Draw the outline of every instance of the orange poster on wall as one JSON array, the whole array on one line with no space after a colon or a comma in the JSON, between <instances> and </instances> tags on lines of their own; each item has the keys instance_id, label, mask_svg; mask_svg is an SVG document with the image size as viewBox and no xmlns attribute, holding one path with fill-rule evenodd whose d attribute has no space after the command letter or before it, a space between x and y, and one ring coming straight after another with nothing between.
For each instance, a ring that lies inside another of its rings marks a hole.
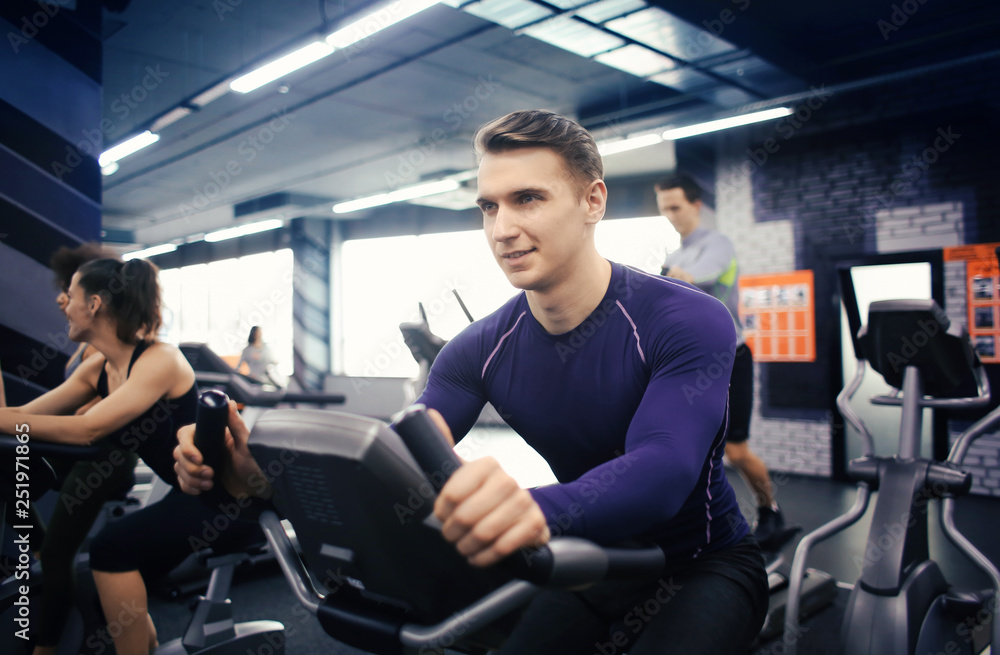
<instances>
[{"instance_id":1,"label":"orange poster on wall","mask_svg":"<svg viewBox=\"0 0 1000 655\"><path fill-rule=\"evenodd\" d=\"M962 261L966 262L966 288L967 320L968 330L974 346L981 360L988 363L1000 363L1000 269L997 262L996 249L1000 243L990 243L944 248L944 262Z\"/></svg>"},{"instance_id":2,"label":"orange poster on wall","mask_svg":"<svg viewBox=\"0 0 1000 655\"><path fill-rule=\"evenodd\" d=\"M814 278L811 269L784 273L740 276L739 281L739 311L745 341L753 353L755 360L761 362L814 362L816 357L814 298Z\"/></svg>"}]
</instances>

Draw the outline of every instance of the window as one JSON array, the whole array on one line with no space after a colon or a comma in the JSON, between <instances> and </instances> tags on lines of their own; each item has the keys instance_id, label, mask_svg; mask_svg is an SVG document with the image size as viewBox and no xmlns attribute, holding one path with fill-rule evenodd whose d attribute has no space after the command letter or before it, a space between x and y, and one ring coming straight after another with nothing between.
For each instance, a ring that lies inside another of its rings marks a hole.
<instances>
[{"instance_id":1,"label":"window","mask_svg":"<svg viewBox=\"0 0 1000 655\"><path fill-rule=\"evenodd\" d=\"M293 256L290 248L277 251L160 271L164 310L164 324L161 338L171 343L204 342L218 354L228 358L235 364L242 350L246 346L250 328L255 325L261 326L265 340L278 362L277 371L287 377L293 373L293 348L292 301Z\"/></svg>"},{"instance_id":2,"label":"window","mask_svg":"<svg viewBox=\"0 0 1000 655\"><path fill-rule=\"evenodd\" d=\"M420 322L418 303L423 304L432 332L445 339L452 338L469 323L451 290L456 290L475 319L482 318L498 308L518 291L509 284L492 257L482 230L438 234L350 240L342 245L344 374L357 376L415 377L419 370L398 329L400 322ZM595 235L598 251L608 259L658 274L666 252L680 246L679 236L662 216L601 221Z\"/></svg>"}]
</instances>

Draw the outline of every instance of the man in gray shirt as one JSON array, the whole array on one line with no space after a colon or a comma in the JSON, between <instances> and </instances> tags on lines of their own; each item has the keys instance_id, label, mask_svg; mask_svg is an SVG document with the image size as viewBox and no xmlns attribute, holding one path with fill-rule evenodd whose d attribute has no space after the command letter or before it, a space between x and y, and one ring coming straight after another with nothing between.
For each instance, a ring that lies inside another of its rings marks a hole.
<instances>
[{"instance_id":1,"label":"man in gray shirt","mask_svg":"<svg viewBox=\"0 0 1000 655\"><path fill-rule=\"evenodd\" d=\"M798 530L786 528L783 515L775 500L769 473L765 463L749 449L748 441L753 399L753 361L751 351L742 340L742 327L738 314L738 266L732 242L725 235L701 225L702 189L686 174L674 174L658 182L655 187L659 212L669 220L682 239L681 248L667 255L660 274L689 283L723 302L733 317L738 337L729 392L729 428L725 453L727 458L747 480L757 503L758 517L755 534L763 550L776 551Z\"/></svg>"}]
</instances>

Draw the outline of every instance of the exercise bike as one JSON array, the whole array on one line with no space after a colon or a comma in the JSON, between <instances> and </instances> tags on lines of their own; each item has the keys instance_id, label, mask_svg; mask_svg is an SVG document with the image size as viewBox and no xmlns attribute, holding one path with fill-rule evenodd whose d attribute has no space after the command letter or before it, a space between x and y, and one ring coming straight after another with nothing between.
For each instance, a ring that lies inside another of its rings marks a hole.
<instances>
[{"instance_id":1,"label":"exercise bike","mask_svg":"<svg viewBox=\"0 0 1000 655\"><path fill-rule=\"evenodd\" d=\"M184 635L158 647L153 655L242 655L247 652L268 652L280 655L284 652L284 625L275 621L255 621L235 624L231 604L227 597L235 566L255 556L265 544L259 544L245 544L224 552L203 551L199 558L202 565L212 571L208 591L197 600ZM45 458L90 459L102 454L97 446L76 446L36 441L19 440L15 437L1 436L0 441L0 456L7 467L0 476L0 539L4 531L4 513L13 509L19 518L11 523L17 528L26 514L27 500L39 498L54 482L55 475ZM44 583L39 566L33 566L25 542L11 571L4 571L4 579L0 579L0 615L4 631L0 637L3 653L11 655L27 651L36 621L39 592L44 593ZM104 653L113 644L113 638L105 628L96 603L78 600L75 609L82 619L74 615L57 648L57 653ZM219 391L207 391L199 399L198 424L200 428L223 433L228 416L228 398ZM24 541L22 530L18 530L19 541Z\"/></svg>"},{"instance_id":2,"label":"exercise bike","mask_svg":"<svg viewBox=\"0 0 1000 655\"><path fill-rule=\"evenodd\" d=\"M5 435L0 437L0 459L2 466L0 477L0 540L3 540L8 523L13 529L16 554L13 561L5 562L0 574L0 651L11 654L27 652L30 634L38 616L37 602L44 590L44 583L39 565L32 563L32 555L27 537L30 527L25 519L28 515L28 501L35 502L57 482L57 476L46 457L91 459L101 453L97 447L34 442ZM78 653L85 634L100 621L96 604L90 604L78 593L57 648L58 653Z\"/></svg>"},{"instance_id":3,"label":"exercise bike","mask_svg":"<svg viewBox=\"0 0 1000 655\"><path fill-rule=\"evenodd\" d=\"M957 439L944 463L920 457L920 438L923 407L963 409L985 406L990 400L989 382L963 327L954 327L933 300L893 300L871 303L867 324L853 341L858 359L857 374L837 398L838 407L847 421L863 436L865 456L850 462L847 472L859 483L856 500L851 510L802 538L796 550L792 564L784 639L789 655L798 653L798 600L807 558L811 547L857 522L866 513L871 492L879 489L865 554L863 570L849 597L840 635L840 652L849 655L976 655L990 642L994 651L1000 647L1000 622L994 621L1000 590L1000 574L995 566L958 531L954 519L956 497L969 493L972 476L959 468L972 442L1000 424L1000 407L977 422ZM850 408L849 400L860 386L866 359L897 393L872 397L872 404L902 407L898 453L890 457L875 457L873 439L860 417ZM993 589L964 591L952 588L929 555L926 504L933 499L941 499L941 524L946 537L990 578ZM854 292L846 270L845 299Z\"/></svg>"},{"instance_id":4,"label":"exercise bike","mask_svg":"<svg viewBox=\"0 0 1000 655\"><path fill-rule=\"evenodd\" d=\"M443 653L446 648L477 654L498 647L517 619L519 612L542 587L578 588L609 579L655 580L666 562L661 548L605 548L585 539L558 536L543 548L513 555L496 566L477 570L442 539L431 510L437 491L459 465L456 456L419 406L394 424L395 430L375 419L342 413L311 410L273 410L258 420L250 435L250 450L275 487L273 504L294 529L302 553L293 545L277 512L265 511L259 520L288 582L299 601L316 616L327 633L341 642L375 653Z\"/></svg>"}]
</instances>

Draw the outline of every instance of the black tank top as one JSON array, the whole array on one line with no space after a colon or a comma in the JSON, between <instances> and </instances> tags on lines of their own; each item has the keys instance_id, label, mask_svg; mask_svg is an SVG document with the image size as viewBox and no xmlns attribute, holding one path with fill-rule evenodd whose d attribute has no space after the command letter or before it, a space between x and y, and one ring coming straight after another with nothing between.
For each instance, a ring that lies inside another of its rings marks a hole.
<instances>
[{"instance_id":1,"label":"black tank top","mask_svg":"<svg viewBox=\"0 0 1000 655\"><path fill-rule=\"evenodd\" d=\"M163 398L116 433L111 434L107 438L114 446L136 454L160 477L172 486L177 487L177 480L174 468L173 452L177 444L176 430L180 427L195 422L198 394L197 385L195 382L188 391L178 398ZM144 341L138 341L130 361L126 376L130 375L132 366L151 343ZM97 391L103 399L109 395L106 368L102 368L97 385Z\"/></svg>"}]
</instances>

